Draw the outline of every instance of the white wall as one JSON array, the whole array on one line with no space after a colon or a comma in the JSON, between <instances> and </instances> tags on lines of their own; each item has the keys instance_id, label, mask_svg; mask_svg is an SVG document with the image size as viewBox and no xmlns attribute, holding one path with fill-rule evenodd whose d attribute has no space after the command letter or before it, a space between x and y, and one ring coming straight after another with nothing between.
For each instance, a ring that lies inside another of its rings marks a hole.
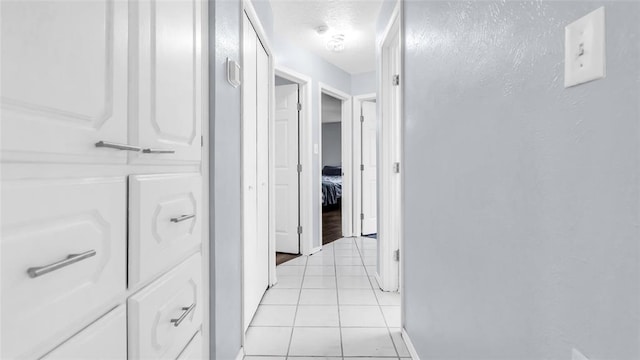
<instances>
[{"instance_id":1,"label":"white wall","mask_svg":"<svg viewBox=\"0 0 640 360\"><path fill-rule=\"evenodd\" d=\"M405 184L405 298L406 327L422 359L570 359L574 346L591 359L640 360L640 268L639 197L640 2L523 1L408 1L404 2L405 60L404 92ZM564 51L564 26L602 5L607 7L607 79L568 89L563 87Z\"/></svg>"},{"instance_id":2,"label":"white wall","mask_svg":"<svg viewBox=\"0 0 640 360\"><path fill-rule=\"evenodd\" d=\"M351 92L354 96L361 95L376 93L377 92L376 83L376 71L371 71L373 72L368 72L359 74L355 74L351 76Z\"/></svg>"}]
</instances>

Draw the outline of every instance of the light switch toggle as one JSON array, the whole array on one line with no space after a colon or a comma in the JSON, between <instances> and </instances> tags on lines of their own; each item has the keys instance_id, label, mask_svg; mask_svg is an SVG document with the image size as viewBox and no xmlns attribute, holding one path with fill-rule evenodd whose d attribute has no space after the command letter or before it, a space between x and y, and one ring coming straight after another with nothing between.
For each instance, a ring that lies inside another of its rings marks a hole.
<instances>
[{"instance_id":1,"label":"light switch toggle","mask_svg":"<svg viewBox=\"0 0 640 360\"><path fill-rule=\"evenodd\" d=\"M605 40L605 8L601 7L569 25L565 29L565 87L569 87L604 78L606 73Z\"/></svg>"}]
</instances>

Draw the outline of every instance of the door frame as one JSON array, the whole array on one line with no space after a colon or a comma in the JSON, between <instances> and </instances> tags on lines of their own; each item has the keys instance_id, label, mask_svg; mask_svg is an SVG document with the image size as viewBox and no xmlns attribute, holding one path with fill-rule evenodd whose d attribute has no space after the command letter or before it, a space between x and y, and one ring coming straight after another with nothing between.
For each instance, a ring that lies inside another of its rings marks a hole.
<instances>
[{"instance_id":1,"label":"door frame","mask_svg":"<svg viewBox=\"0 0 640 360\"><path fill-rule=\"evenodd\" d=\"M294 71L288 68L280 66L276 66L274 72L274 77L277 76L298 84L299 88L299 99L302 109L299 113L300 118L299 129L299 142L300 146L299 150L300 162L302 166L302 171L300 175L300 196L299 200L300 224L304 230L300 236L300 252L304 255L308 255L312 254L313 242L313 232L305 229L313 229L313 217L300 210L312 208L312 165L312 153L311 149L312 137L312 128L310 119L312 118L312 106L310 86L312 82L312 78L308 76ZM271 150L275 155L275 115L270 120L270 139L272 146ZM270 227L270 232L269 236L270 240L273 244L273 252L275 257L275 216L269 217L273 222ZM272 171L270 175L270 199L275 199L275 172ZM275 201L270 202L270 213L275 215ZM271 156L270 163L270 169L275 169L275 159ZM271 277L273 286L277 281L275 271Z\"/></svg>"},{"instance_id":2,"label":"door frame","mask_svg":"<svg viewBox=\"0 0 640 360\"><path fill-rule=\"evenodd\" d=\"M341 122L341 135L342 169L343 174L342 185L342 235L346 237L353 233L353 146L353 139L352 96L324 83L318 82L318 133L318 178L313 181L318 184L318 202L319 206L318 223L318 233L320 244L313 252L321 250L323 241L322 222L322 185L321 180L323 164L322 163L322 94L327 94L342 101ZM311 148L311 143L306 147Z\"/></svg>"},{"instance_id":3,"label":"door frame","mask_svg":"<svg viewBox=\"0 0 640 360\"><path fill-rule=\"evenodd\" d=\"M353 206L352 223L353 221L352 231L350 236L358 237L362 235L362 222L359 216L362 212L362 174L359 168L360 163L357 159L361 159L362 154L361 137L361 125L357 120L361 115L361 106L364 101L370 101L377 100L377 93L370 93L368 94L358 95L353 97L353 111L352 118L354 119L353 124L353 138L352 142L353 146L353 161L352 170L354 175L353 178Z\"/></svg>"},{"instance_id":4,"label":"door frame","mask_svg":"<svg viewBox=\"0 0 640 360\"><path fill-rule=\"evenodd\" d=\"M380 51L381 57L378 67L378 108L379 112L378 123L378 152L380 162L378 168L378 207L379 211L378 222L378 247L379 255L377 279L383 291L400 291L402 300L403 270L403 234L402 230L403 216L402 212L404 199L403 180L403 171L402 167L404 163L403 148L403 86L403 61L402 46L403 38L402 25L401 2L397 1L391 17L377 46ZM397 33L400 50L399 72L400 78L399 100L394 103L389 90L393 88L392 77L396 74L391 74L389 55L389 43ZM396 174L393 170L393 165L396 161L400 163L400 172ZM394 252L397 248L399 252L399 261L394 260ZM397 136L393 137L393 130L397 131ZM401 320L404 326L404 312Z\"/></svg>"},{"instance_id":5,"label":"door frame","mask_svg":"<svg viewBox=\"0 0 640 360\"><path fill-rule=\"evenodd\" d=\"M240 58L241 64L244 64L243 54L242 50L244 45L244 32L243 19L245 12L249 19L257 35L269 58L269 72L268 76L269 82L269 111L268 118L270 124L275 115L274 103L275 105L274 82L275 77L274 68L274 54L266 32L253 5L250 0L242 0L242 10L240 14ZM268 149L269 169L267 189L268 189L268 234L268 250L269 254L268 265L268 285L269 287L275 284L276 263L275 256L275 236L271 238L271 232L275 224L275 217L271 210L273 203L272 192L269 190L272 185L273 173L271 170L271 164L274 163L274 146L272 139L271 126L267 135ZM245 282L244 265L245 267L244 250L244 222L242 206L242 197L245 192L241 191L241 250L240 254L241 276L241 314L240 318L241 324L241 345L243 349L245 345L245 295L244 290ZM240 121L242 122L244 118L244 101L241 90L241 96Z\"/></svg>"}]
</instances>

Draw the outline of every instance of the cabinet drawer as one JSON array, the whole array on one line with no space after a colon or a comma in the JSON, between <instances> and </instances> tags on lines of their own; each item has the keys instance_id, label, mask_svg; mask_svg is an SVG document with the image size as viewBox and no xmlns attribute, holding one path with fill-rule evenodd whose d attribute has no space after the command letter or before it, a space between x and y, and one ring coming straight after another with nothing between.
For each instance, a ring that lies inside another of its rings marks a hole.
<instances>
[{"instance_id":1,"label":"cabinet drawer","mask_svg":"<svg viewBox=\"0 0 640 360\"><path fill-rule=\"evenodd\" d=\"M87 316L96 312L126 288L126 183L124 178L103 179L39 180L7 181L2 183L2 238L1 242L2 276L2 358L20 358L40 355L83 327L87 325Z\"/></svg>"},{"instance_id":2,"label":"cabinet drawer","mask_svg":"<svg viewBox=\"0 0 640 360\"><path fill-rule=\"evenodd\" d=\"M189 252L200 245L202 224L201 213L201 178L199 174L178 175L139 175L130 177L129 228L129 281L131 285L147 279L183 259Z\"/></svg>"},{"instance_id":3,"label":"cabinet drawer","mask_svg":"<svg viewBox=\"0 0 640 360\"><path fill-rule=\"evenodd\" d=\"M193 336L200 328L202 321L202 310L201 295L202 291L201 274L201 259L199 253L194 255L147 287L129 298L128 302L129 340L129 359L175 359Z\"/></svg>"},{"instance_id":4,"label":"cabinet drawer","mask_svg":"<svg viewBox=\"0 0 640 360\"><path fill-rule=\"evenodd\" d=\"M177 360L203 360L202 345L202 335L199 331L191 340L186 347L178 357Z\"/></svg>"},{"instance_id":5,"label":"cabinet drawer","mask_svg":"<svg viewBox=\"0 0 640 360\"><path fill-rule=\"evenodd\" d=\"M42 360L69 360L76 359L80 360L99 359L126 359L127 353L126 322L126 309L124 305L121 305L98 320L53 351L45 356Z\"/></svg>"}]
</instances>

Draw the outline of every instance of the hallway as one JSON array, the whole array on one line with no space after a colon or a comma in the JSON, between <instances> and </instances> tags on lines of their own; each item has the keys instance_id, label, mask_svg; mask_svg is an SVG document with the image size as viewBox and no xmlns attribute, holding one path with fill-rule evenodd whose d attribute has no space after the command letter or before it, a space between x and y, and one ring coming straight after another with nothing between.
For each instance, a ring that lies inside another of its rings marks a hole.
<instances>
[{"instance_id":1,"label":"hallway","mask_svg":"<svg viewBox=\"0 0 640 360\"><path fill-rule=\"evenodd\" d=\"M396 293L385 293L379 290L373 276L376 258L376 240L368 238L343 238L325 246L322 251L314 255L296 258L277 267L278 284L267 291L248 331L245 347L246 360L268 359L272 360L301 359L308 357L327 359L388 359L411 358L401 337L400 324L400 295Z\"/></svg>"}]
</instances>

